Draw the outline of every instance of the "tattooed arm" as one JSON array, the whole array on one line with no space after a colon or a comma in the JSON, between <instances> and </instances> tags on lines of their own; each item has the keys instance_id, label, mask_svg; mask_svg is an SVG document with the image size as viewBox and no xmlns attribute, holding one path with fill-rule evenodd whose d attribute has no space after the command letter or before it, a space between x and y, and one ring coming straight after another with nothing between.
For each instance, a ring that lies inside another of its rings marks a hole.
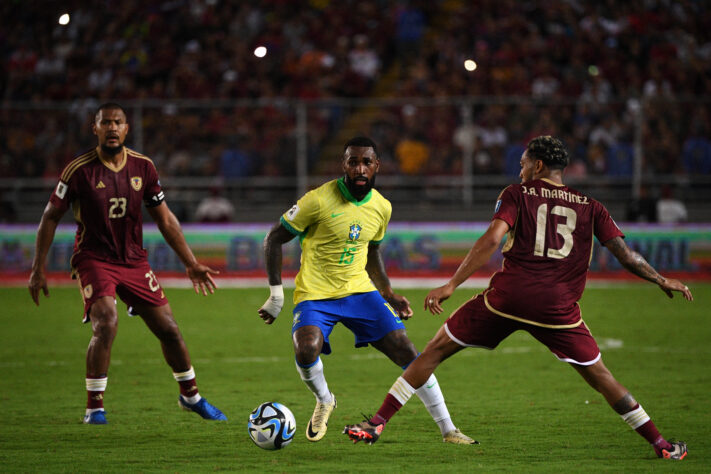
<instances>
[{"instance_id":1,"label":"tattooed arm","mask_svg":"<svg viewBox=\"0 0 711 474\"><path fill-rule=\"evenodd\" d=\"M659 274L644 258L642 255L629 248L621 237L616 237L604 243L608 249L623 266L627 270L636 275L651 282L655 283L672 299L674 290L682 293L687 300L692 301L693 297L688 287L678 280L674 279L668 279Z\"/></svg>"}]
</instances>

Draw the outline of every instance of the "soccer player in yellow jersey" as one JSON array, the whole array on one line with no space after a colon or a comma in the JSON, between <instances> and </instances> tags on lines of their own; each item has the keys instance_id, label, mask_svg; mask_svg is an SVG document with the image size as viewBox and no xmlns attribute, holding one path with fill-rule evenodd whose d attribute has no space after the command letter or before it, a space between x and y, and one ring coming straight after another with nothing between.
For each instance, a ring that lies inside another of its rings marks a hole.
<instances>
[{"instance_id":1,"label":"soccer player in yellow jersey","mask_svg":"<svg viewBox=\"0 0 711 474\"><path fill-rule=\"evenodd\" d=\"M356 137L345 143L343 158L343 177L326 183L304 195L292 208L285 213L265 238L264 250L271 295L258 312L265 323L272 324L282 308L284 299L281 277L282 245L298 235L302 247L301 266L295 280L294 311L292 334L297 369L302 379L318 400L306 430L306 438L318 442L326 433L328 420L337 402L327 385L320 354L331 354L329 336L337 322L341 322L354 333L356 347L372 345L404 369L419 355L408 336L401 319L408 319L414 314L406 297L393 293L379 250L391 215L391 204L373 187L379 166L376 144L368 137ZM476 442L456 429L449 414L440 388L434 375L416 392L441 430L443 441L458 444L472 444Z\"/></svg>"}]
</instances>

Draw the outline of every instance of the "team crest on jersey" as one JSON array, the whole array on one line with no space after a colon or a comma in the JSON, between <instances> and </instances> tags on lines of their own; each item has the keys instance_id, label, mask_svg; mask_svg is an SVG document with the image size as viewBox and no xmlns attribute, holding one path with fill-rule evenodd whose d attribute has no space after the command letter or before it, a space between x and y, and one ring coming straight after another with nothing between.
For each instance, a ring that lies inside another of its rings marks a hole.
<instances>
[{"instance_id":1,"label":"team crest on jersey","mask_svg":"<svg viewBox=\"0 0 711 474\"><path fill-rule=\"evenodd\" d=\"M142 178L140 177L132 177L130 180L132 188L136 191L140 191L142 187Z\"/></svg>"},{"instance_id":2,"label":"team crest on jersey","mask_svg":"<svg viewBox=\"0 0 711 474\"><path fill-rule=\"evenodd\" d=\"M360 235L361 235L362 227L359 222L357 222L350 224L348 236L348 241L354 242L359 239Z\"/></svg>"},{"instance_id":3,"label":"team crest on jersey","mask_svg":"<svg viewBox=\"0 0 711 474\"><path fill-rule=\"evenodd\" d=\"M83 288L83 292L85 299L90 299L93 293L93 288L91 284L89 284Z\"/></svg>"},{"instance_id":4,"label":"team crest on jersey","mask_svg":"<svg viewBox=\"0 0 711 474\"><path fill-rule=\"evenodd\" d=\"M294 314L292 326L296 326L300 321L301 313L302 315L301 311L299 311Z\"/></svg>"}]
</instances>

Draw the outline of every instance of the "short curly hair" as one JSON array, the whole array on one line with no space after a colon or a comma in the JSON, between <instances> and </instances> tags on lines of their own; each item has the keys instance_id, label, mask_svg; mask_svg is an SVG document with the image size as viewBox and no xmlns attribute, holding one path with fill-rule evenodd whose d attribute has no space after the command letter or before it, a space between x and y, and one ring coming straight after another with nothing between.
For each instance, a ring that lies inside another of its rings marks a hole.
<instances>
[{"instance_id":1,"label":"short curly hair","mask_svg":"<svg viewBox=\"0 0 711 474\"><path fill-rule=\"evenodd\" d=\"M551 136L538 136L529 141L526 148L530 157L534 159L540 159L549 169L564 169L569 163L569 157L568 152L561 140Z\"/></svg>"},{"instance_id":2,"label":"short curly hair","mask_svg":"<svg viewBox=\"0 0 711 474\"><path fill-rule=\"evenodd\" d=\"M357 147L361 147L372 148L377 156L377 146L373 140L368 137L362 136L356 136L347 141L344 146L343 151L345 152L348 147L352 146Z\"/></svg>"}]
</instances>

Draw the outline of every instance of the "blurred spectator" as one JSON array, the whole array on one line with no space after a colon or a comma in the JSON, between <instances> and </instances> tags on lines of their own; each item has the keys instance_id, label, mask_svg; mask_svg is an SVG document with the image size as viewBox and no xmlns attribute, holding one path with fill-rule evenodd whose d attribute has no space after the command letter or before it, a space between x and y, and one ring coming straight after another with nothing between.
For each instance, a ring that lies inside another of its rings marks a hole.
<instances>
[{"instance_id":1,"label":"blurred spectator","mask_svg":"<svg viewBox=\"0 0 711 474\"><path fill-rule=\"evenodd\" d=\"M419 7L416 1L401 0L397 2L394 8L395 25L396 25L395 35L397 43L398 56L402 59L409 61L417 57L422 39L424 35L426 24L426 19L424 13Z\"/></svg>"},{"instance_id":2,"label":"blurred spectator","mask_svg":"<svg viewBox=\"0 0 711 474\"><path fill-rule=\"evenodd\" d=\"M685 140L683 147L683 161L685 170L689 173L696 174L711 174L711 140L705 137L693 136Z\"/></svg>"},{"instance_id":3,"label":"blurred spectator","mask_svg":"<svg viewBox=\"0 0 711 474\"><path fill-rule=\"evenodd\" d=\"M238 178L252 176L256 163L256 159L245 145L246 140L242 138L233 138L232 144L223 151L220 160L220 175L225 178Z\"/></svg>"},{"instance_id":4,"label":"blurred spectator","mask_svg":"<svg viewBox=\"0 0 711 474\"><path fill-rule=\"evenodd\" d=\"M372 85L378 74L380 65L380 61L375 51L368 46L368 37L360 33L353 38L354 45L353 49L348 53L348 57L351 69L369 85Z\"/></svg>"},{"instance_id":5,"label":"blurred spectator","mask_svg":"<svg viewBox=\"0 0 711 474\"><path fill-rule=\"evenodd\" d=\"M210 223L222 223L232 221L234 217L235 209L232 203L222 195L222 186L212 186L209 191L209 195L201 200L195 212L195 220L199 222Z\"/></svg>"},{"instance_id":6,"label":"blurred spectator","mask_svg":"<svg viewBox=\"0 0 711 474\"><path fill-rule=\"evenodd\" d=\"M666 184L662 189L661 196L656 205L658 223L676 223L685 222L688 217L687 209L684 203L679 199L675 197L673 188Z\"/></svg>"},{"instance_id":7,"label":"blurred spectator","mask_svg":"<svg viewBox=\"0 0 711 474\"><path fill-rule=\"evenodd\" d=\"M6 198L0 189L0 223L11 223L17 221L17 212L15 208L14 202L10 199Z\"/></svg>"},{"instance_id":8,"label":"blurred spectator","mask_svg":"<svg viewBox=\"0 0 711 474\"><path fill-rule=\"evenodd\" d=\"M657 222L657 200L651 195L647 186L643 185L640 188L640 195L638 199L632 199L627 207L626 220L629 222L643 222L650 223Z\"/></svg>"},{"instance_id":9,"label":"blurred spectator","mask_svg":"<svg viewBox=\"0 0 711 474\"><path fill-rule=\"evenodd\" d=\"M430 150L426 143L420 139L413 136L408 136L399 141L395 149L395 155L400 167L400 172L410 175L420 174L424 169L430 157Z\"/></svg>"}]
</instances>

